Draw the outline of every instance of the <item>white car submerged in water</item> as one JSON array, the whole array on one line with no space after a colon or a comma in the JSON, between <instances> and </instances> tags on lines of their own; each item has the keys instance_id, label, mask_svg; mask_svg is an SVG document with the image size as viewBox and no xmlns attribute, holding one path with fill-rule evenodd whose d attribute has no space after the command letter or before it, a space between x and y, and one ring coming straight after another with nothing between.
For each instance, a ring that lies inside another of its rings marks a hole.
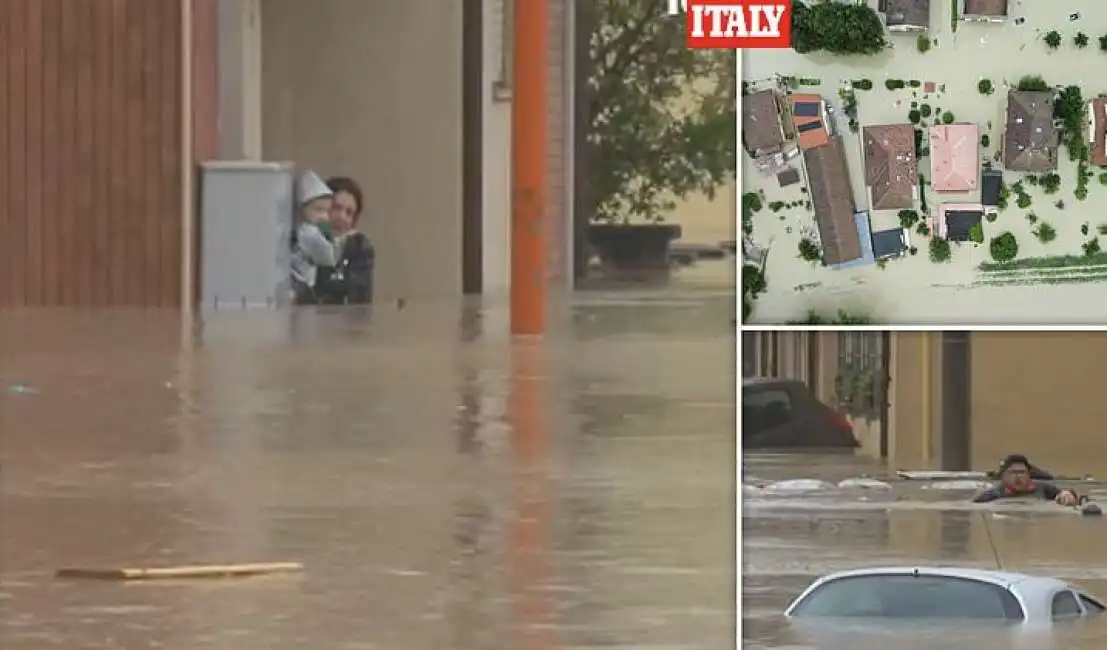
<instances>
[{"instance_id":1,"label":"white car submerged in water","mask_svg":"<svg viewBox=\"0 0 1107 650\"><path fill-rule=\"evenodd\" d=\"M1039 626L1101 614L1106 609L1101 601L1082 590L1061 580L1012 572L948 567L883 567L838 572L818 579L796 598L785 611L785 617L795 621L865 621L885 624L896 621L913 622L987 622Z\"/></svg>"}]
</instances>

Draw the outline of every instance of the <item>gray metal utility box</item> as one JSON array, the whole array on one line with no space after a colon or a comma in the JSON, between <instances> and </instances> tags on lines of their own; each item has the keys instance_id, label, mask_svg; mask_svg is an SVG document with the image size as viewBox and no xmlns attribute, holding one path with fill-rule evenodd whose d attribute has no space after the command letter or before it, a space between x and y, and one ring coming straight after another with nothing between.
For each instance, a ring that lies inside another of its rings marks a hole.
<instances>
[{"instance_id":1,"label":"gray metal utility box","mask_svg":"<svg viewBox=\"0 0 1107 650\"><path fill-rule=\"evenodd\" d=\"M202 309L218 309L275 306L288 303L289 237L293 218L296 171L293 163L249 161L211 161L201 165L200 230L200 292Z\"/></svg>"}]
</instances>

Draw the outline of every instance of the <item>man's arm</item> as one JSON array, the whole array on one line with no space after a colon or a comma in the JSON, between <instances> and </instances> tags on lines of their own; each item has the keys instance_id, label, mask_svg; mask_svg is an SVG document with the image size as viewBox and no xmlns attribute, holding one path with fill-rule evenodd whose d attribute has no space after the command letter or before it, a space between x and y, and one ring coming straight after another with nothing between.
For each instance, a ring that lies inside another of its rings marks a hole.
<instances>
[{"instance_id":1,"label":"man's arm","mask_svg":"<svg viewBox=\"0 0 1107 650\"><path fill-rule=\"evenodd\" d=\"M1002 497L1003 494L1000 488L994 487L990 487L978 493L972 500L973 503L986 503L994 501Z\"/></svg>"}]
</instances>

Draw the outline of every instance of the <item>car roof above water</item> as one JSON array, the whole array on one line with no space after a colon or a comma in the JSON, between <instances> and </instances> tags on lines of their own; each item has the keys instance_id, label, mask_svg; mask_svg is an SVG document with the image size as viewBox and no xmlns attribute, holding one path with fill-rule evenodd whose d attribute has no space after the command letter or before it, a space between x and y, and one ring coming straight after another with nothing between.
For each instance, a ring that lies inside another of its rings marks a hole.
<instances>
[{"instance_id":1,"label":"car roof above water","mask_svg":"<svg viewBox=\"0 0 1107 650\"><path fill-rule=\"evenodd\" d=\"M868 576L891 575L906 575L933 576L957 578L986 582L1006 588L1027 583L1035 583L1035 586L1068 587L1066 582L1054 578L1031 575L1008 571L958 567L890 566L892 567L874 567L835 572L818 579L812 586L844 578Z\"/></svg>"}]
</instances>

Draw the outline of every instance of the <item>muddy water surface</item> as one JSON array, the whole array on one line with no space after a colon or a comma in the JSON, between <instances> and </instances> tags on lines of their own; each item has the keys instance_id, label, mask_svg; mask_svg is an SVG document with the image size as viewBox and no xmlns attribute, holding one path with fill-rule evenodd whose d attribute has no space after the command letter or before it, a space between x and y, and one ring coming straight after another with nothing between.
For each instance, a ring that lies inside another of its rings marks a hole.
<instances>
[{"instance_id":1,"label":"muddy water surface","mask_svg":"<svg viewBox=\"0 0 1107 650\"><path fill-rule=\"evenodd\" d=\"M538 648L730 648L734 640L734 468L733 299L722 294L684 292L646 296L586 296L559 311L545 345L510 345L498 307L418 306L367 313L231 312L210 316L183 343L175 315L59 312L10 313L2 317L0 422L0 646L5 650L374 648L396 650ZM66 566L153 566L286 560L304 562L303 574L238 580L135 584L54 581L53 571Z\"/></svg>"},{"instance_id":2,"label":"muddy water surface","mask_svg":"<svg viewBox=\"0 0 1107 650\"><path fill-rule=\"evenodd\" d=\"M780 496L746 496L743 513L744 551L742 610L746 648L928 648L1014 648L1092 650L1107 645L1107 617L1058 626L1046 633L1030 635L1003 628L938 628L849 631L805 630L785 624L779 612L815 578L831 571L868 566L926 564L996 568L997 561L1009 570L1060 577L1083 587L1101 598L1107 597L1107 555L1104 551L1107 518L1086 518L1049 504L993 508L966 504L973 489L945 490L930 484L892 482L892 489ZM828 456L754 456L745 458L746 482L799 478L815 478L834 482L864 474L879 476L883 470L877 465L845 455ZM1077 484L1079 491L1107 500L1107 488Z\"/></svg>"}]
</instances>

